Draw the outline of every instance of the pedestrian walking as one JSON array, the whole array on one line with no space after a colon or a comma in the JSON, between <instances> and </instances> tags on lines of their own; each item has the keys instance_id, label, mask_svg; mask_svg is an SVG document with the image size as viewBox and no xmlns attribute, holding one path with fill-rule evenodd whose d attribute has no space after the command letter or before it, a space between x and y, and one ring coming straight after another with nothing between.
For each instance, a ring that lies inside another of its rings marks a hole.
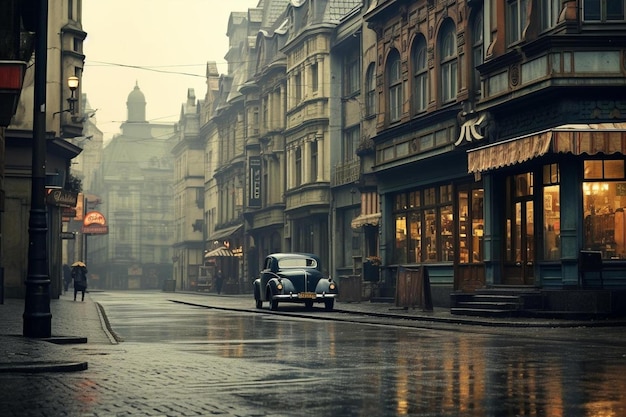
<instances>
[{"instance_id":1,"label":"pedestrian walking","mask_svg":"<svg viewBox=\"0 0 626 417\"><path fill-rule=\"evenodd\" d=\"M74 284L74 301L76 301L78 291L81 291L82 295L81 301L84 301L84 298L87 287L87 269L85 263L79 261L72 264L71 274L73 279Z\"/></svg>"},{"instance_id":2,"label":"pedestrian walking","mask_svg":"<svg viewBox=\"0 0 626 417\"><path fill-rule=\"evenodd\" d=\"M63 264L63 276L64 290L66 293L69 289L69 286L72 280L71 269L69 265L67 264Z\"/></svg>"},{"instance_id":3,"label":"pedestrian walking","mask_svg":"<svg viewBox=\"0 0 626 417\"><path fill-rule=\"evenodd\" d=\"M221 292L224 279L224 277L221 270L218 270L215 278L215 282L217 294L219 295Z\"/></svg>"}]
</instances>

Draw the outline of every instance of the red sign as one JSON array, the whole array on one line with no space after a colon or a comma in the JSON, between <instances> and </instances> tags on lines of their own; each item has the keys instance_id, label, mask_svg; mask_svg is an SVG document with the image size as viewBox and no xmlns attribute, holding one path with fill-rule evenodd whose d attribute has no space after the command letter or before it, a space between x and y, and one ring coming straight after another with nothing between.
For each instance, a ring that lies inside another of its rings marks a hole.
<instances>
[{"instance_id":1,"label":"red sign","mask_svg":"<svg viewBox=\"0 0 626 417\"><path fill-rule=\"evenodd\" d=\"M87 235L104 234L108 234L108 226L104 225L93 224L91 225L82 227L82 233Z\"/></svg>"},{"instance_id":2,"label":"red sign","mask_svg":"<svg viewBox=\"0 0 626 417\"><path fill-rule=\"evenodd\" d=\"M105 226L106 224L106 220L103 214L97 211L91 211L87 213L84 215L83 226L98 225Z\"/></svg>"}]
</instances>

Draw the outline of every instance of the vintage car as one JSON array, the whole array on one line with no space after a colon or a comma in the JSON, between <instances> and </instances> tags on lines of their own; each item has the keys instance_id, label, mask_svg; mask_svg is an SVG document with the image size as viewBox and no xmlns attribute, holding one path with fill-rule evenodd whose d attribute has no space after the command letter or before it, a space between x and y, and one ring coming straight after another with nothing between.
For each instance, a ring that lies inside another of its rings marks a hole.
<instances>
[{"instance_id":1,"label":"vintage car","mask_svg":"<svg viewBox=\"0 0 626 417\"><path fill-rule=\"evenodd\" d=\"M334 301L338 294L338 288L336 282L330 277L326 278L321 271L321 262L318 256L312 254L294 253L276 253L267 256L259 277L254 282L254 295L257 308L262 308L264 301L268 301L271 310L276 310L280 302L294 302L303 303L307 308L311 308L314 303L324 303L325 309L331 311L334 307Z\"/></svg>"}]
</instances>

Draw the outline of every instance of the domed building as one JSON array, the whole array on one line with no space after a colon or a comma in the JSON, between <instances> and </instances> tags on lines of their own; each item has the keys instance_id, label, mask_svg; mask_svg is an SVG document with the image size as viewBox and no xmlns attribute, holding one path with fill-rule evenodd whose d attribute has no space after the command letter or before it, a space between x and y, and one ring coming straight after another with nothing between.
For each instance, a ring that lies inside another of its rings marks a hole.
<instances>
[{"instance_id":1,"label":"domed building","mask_svg":"<svg viewBox=\"0 0 626 417\"><path fill-rule=\"evenodd\" d=\"M143 289L160 288L164 279L169 279L172 273L171 258L173 211L173 161L171 151L174 141L175 127L174 123L152 123L146 120L146 99L137 82L127 99L127 120L120 125L121 133L115 136L104 148L100 173L95 180L93 193L99 196L100 205L87 208L102 212L108 220L109 234L88 237L87 251L90 262L90 271L99 277L99 281L94 285L109 289Z\"/></svg>"},{"instance_id":2,"label":"domed building","mask_svg":"<svg viewBox=\"0 0 626 417\"><path fill-rule=\"evenodd\" d=\"M128 95L127 104L127 122L139 122L146 123L146 102L145 97L138 85L137 82L132 92Z\"/></svg>"}]
</instances>

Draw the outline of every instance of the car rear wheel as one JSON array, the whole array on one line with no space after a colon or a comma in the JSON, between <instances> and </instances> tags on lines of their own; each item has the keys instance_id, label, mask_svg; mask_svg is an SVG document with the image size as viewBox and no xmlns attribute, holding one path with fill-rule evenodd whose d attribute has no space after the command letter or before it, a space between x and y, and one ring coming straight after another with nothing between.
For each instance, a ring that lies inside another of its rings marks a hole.
<instances>
[{"instance_id":1,"label":"car rear wheel","mask_svg":"<svg viewBox=\"0 0 626 417\"><path fill-rule=\"evenodd\" d=\"M334 299L328 299L324 301L325 307L326 310L329 311L333 310L334 306Z\"/></svg>"}]
</instances>

